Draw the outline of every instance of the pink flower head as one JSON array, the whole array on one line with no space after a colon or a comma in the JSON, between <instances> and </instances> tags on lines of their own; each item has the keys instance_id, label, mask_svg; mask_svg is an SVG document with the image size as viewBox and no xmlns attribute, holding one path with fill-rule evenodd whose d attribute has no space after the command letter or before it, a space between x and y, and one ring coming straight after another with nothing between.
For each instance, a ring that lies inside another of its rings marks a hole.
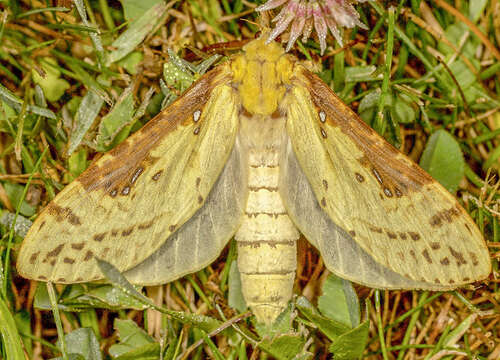
<instances>
[{"instance_id":1,"label":"pink flower head","mask_svg":"<svg viewBox=\"0 0 500 360\"><path fill-rule=\"evenodd\" d=\"M318 35L320 44L321 54L323 54L326 47L326 38L329 29L332 34L340 45L342 45L342 40L338 27L341 26L351 28L358 26L364 29L368 29L359 19L359 15L354 8L352 2L364 2L368 0L269 0L266 3L256 8L257 11L265 11L284 5L281 11L272 21L276 23L276 27L271 32L267 41L270 42L287 29L291 23L290 37L287 44L286 51L289 51L299 36L302 34L302 41L306 41L309 37L314 27Z\"/></svg>"}]
</instances>

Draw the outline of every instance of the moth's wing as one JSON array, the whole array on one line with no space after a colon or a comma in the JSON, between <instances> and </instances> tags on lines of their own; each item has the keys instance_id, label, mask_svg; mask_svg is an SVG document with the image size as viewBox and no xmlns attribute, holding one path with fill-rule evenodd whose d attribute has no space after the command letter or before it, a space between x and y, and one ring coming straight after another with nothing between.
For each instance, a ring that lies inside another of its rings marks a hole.
<instances>
[{"instance_id":1,"label":"moth's wing","mask_svg":"<svg viewBox=\"0 0 500 360\"><path fill-rule=\"evenodd\" d=\"M308 180L321 207L333 222L342 228L368 254L379 264L404 277L425 284L422 288L435 289L446 289L484 278L490 273L491 265L487 248L479 229L453 196L419 167L389 144L368 126L333 93L319 78L303 68L298 66L294 80L285 103L288 118L287 129L296 157ZM373 286L392 288L413 287L404 285L371 283L366 280L360 282ZM318 244L319 250L328 248L329 244Z\"/></svg>"},{"instance_id":2,"label":"moth's wing","mask_svg":"<svg viewBox=\"0 0 500 360\"><path fill-rule=\"evenodd\" d=\"M241 221L245 208L247 192L242 190L247 188L247 159L237 139L233 150L221 174L209 194L204 204L180 229L167 239L161 247L144 261L133 268L124 273L128 280L136 284L149 285L163 284L174 280L187 274L195 272L207 266L216 259L228 241L235 233Z\"/></svg>"},{"instance_id":3,"label":"moth's wing","mask_svg":"<svg viewBox=\"0 0 500 360\"><path fill-rule=\"evenodd\" d=\"M95 261L94 257L110 262L122 272L142 262L154 252L187 221L203 204L229 156L236 137L238 120L236 95L229 84L231 77L229 70L223 66L215 69L201 78L180 98L136 133L95 162L79 177L65 188L41 213L30 229L21 247L17 265L20 275L37 280L67 283L97 280L103 277Z\"/></svg>"},{"instance_id":4,"label":"moth's wing","mask_svg":"<svg viewBox=\"0 0 500 360\"><path fill-rule=\"evenodd\" d=\"M328 269L340 277L359 283L384 288L425 288L426 283L413 280L405 277L379 264L342 228L333 222L328 215L320 206L311 186L300 166L288 138L287 143L280 159L280 177L279 190L287 212L301 232L320 252Z\"/></svg>"}]
</instances>

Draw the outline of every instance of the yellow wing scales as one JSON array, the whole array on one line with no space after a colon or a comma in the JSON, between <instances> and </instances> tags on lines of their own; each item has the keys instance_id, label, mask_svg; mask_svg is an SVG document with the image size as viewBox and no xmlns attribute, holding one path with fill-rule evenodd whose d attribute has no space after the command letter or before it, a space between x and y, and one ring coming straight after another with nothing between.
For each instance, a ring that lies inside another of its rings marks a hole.
<instances>
[{"instance_id":1,"label":"yellow wing scales","mask_svg":"<svg viewBox=\"0 0 500 360\"><path fill-rule=\"evenodd\" d=\"M103 277L95 263L94 257L98 257L115 265L122 272L140 263L154 252L202 206L231 152L237 131L237 112L236 99L233 89L227 85L228 74L223 67L210 72L197 82L177 101L135 134L91 165L79 178L69 185L46 207L28 233L21 248L18 260L18 270L22 276L39 280L66 283L95 280Z\"/></svg>"},{"instance_id":2,"label":"yellow wing scales","mask_svg":"<svg viewBox=\"0 0 500 360\"><path fill-rule=\"evenodd\" d=\"M337 225L341 226L358 244L380 264L395 272L415 281L428 283L426 287L435 289L455 287L488 276L491 266L487 249L479 229L453 196L414 163L395 149L365 124L318 78L303 68L298 67L292 89L285 104L288 114L288 130L296 156L310 183L321 207Z\"/></svg>"}]
</instances>

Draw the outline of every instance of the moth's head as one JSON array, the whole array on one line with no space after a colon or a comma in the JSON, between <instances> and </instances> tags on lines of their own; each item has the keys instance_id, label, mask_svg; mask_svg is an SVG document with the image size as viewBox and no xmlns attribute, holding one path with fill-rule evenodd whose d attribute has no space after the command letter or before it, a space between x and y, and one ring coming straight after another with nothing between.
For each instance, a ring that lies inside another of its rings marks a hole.
<instances>
[{"instance_id":1,"label":"moth's head","mask_svg":"<svg viewBox=\"0 0 500 360\"><path fill-rule=\"evenodd\" d=\"M274 41L267 43L269 36L268 32L264 31L259 38L250 42L243 47L244 52L247 59L250 60L265 61L276 62L285 52L281 45Z\"/></svg>"}]
</instances>

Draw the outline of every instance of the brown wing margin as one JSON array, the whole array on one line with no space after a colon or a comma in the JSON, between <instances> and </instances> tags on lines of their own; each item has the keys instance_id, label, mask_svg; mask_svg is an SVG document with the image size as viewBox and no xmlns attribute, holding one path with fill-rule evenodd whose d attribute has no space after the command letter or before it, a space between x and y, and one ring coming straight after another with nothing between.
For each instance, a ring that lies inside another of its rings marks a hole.
<instances>
[{"instance_id":1,"label":"brown wing margin","mask_svg":"<svg viewBox=\"0 0 500 360\"><path fill-rule=\"evenodd\" d=\"M349 136L364 154L365 158L359 159L361 165L367 168L377 177L385 193L391 192L394 196L399 197L411 191L418 191L421 186L435 182L433 178L416 164L405 157L398 150L388 143L375 131L360 119L358 115L338 98L336 94L317 76L302 68L302 75L309 82L307 86L312 100L318 109L323 109L327 113L326 121L332 126L340 128L342 132ZM386 166L390 162L390 167Z\"/></svg>"},{"instance_id":2,"label":"brown wing margin","mask_svg":"<svg viewBox=\"0 0 500 360\"><path fill-rule=\"evenodd\" d=\"M107 159L99 165L91 165L78 179L86 191L91 191L103 188L106 192L116 188L122 188L127 185L123 180L133 178L133 173L142 162L155 162L148 155L161 139L180 125L184 125L193 119L185 114L192 114L203 108L208 100L213 89L218 85L230 80L229 73L221 67L217 67L203 76L190 87L186 92L167 108L161 112L130 137L104 155ZM127 161L113 161L117 158Z\"/></svg>"}]
</instances>

